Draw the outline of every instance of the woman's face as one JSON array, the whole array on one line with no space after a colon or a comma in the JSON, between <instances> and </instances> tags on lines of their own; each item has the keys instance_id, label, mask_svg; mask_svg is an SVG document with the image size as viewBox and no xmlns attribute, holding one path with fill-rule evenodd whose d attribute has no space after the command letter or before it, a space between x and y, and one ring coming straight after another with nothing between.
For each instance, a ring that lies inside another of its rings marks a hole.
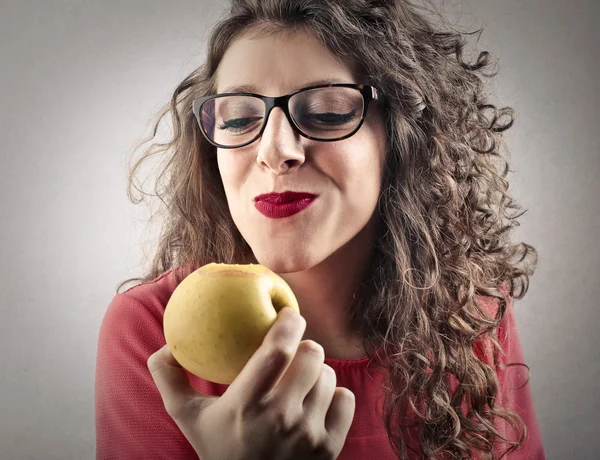
<instances>
[{"instance_id":1,"label":"woman's face","mask_svg":"<svg viewBox=\"0 0 600 460\"><path fill-rule=\"evenodd\" d=\"M295 132L280 108L273 109L261 138L243 148L217 150L219 169L233 221L251 248L258 262L279 273L297 272L311 268L342 248L352 251L360 250L354 237L370 222L377 222L376 207L380 191L386 148L386 136L384 119L377 106L372 102L362 127L350 138L332 142L322 142L306 139ZM256 37L244 36L233 42L224 55L217 72L217 93L236 91L231 87L244 85L253 87L253 92L268 96L280 96L318 82L365 83L356 79L351 62L342 62L309 34L299 33ZM318 197L303 211L285 218L269 218L255 208L254 198L259 194L289 191L314 193Z\"/></svg>"}]
</instances>

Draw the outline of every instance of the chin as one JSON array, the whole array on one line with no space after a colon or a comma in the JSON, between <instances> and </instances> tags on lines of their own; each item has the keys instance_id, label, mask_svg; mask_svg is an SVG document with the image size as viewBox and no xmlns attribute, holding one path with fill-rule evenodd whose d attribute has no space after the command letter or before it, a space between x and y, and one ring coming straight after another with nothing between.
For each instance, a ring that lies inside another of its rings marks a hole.
<instances>
[{"instance_id":1,"label":"chin","mask_svg":"<svg viewBox=\"0 0 600 460\"><path fill-rule=\"evenodd\" d=\"M317 258L314 254L306 253L293 253L274 250L271 247L271 250L268 249L263 252L254 251L254 254L258 263L265 266L274 272L278 274L293 273L307 270L319 264L324 258Z\"/></svg>"}]
</instances>

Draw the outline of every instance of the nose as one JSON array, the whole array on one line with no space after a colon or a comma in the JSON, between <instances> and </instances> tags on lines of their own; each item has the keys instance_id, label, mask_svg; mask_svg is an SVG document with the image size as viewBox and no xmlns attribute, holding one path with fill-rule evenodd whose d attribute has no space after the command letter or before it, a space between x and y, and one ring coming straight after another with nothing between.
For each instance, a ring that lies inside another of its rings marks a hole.
<instances>
[{"instance_id":1,"label":"nose","mask_svg":"<svg viewBox=\"0 0 600 460\"><path fill-rule=\"evenodd\" d=\"M267 167L278 175L287 173L297 169L304 163L305 159L304 149L301 142L301 137L292 126L281 108L275 107L271 111L262 135L256 142L258 143L258 151L256 160L259 165Z\"/></svg>"}]
</instances>

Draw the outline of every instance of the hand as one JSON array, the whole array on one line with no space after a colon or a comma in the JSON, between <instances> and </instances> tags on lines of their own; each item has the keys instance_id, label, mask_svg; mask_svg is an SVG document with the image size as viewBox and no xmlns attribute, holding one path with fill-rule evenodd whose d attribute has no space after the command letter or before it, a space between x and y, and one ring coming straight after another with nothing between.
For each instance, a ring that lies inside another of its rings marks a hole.
<instances>
[{"instance_id":1,"label":"hand","mask_svg":"<svg viewBox=\"0 0 600 460\"><path fill-rule=\"evenodd\" d=\"M148 358L148 367L162 397L166 410L202 460L268 460L328 460L337 458L343 446L354 416L355 404L354 394L348 389L336 386L335 372L324 361L323 347L311 340L300 341L306 327L306 321L291 308L287 307L280 311L276 321L257 350L221 397L202 395L191 386L183 368L176 362L166 345Z\"/></svg>"}]
</instances>

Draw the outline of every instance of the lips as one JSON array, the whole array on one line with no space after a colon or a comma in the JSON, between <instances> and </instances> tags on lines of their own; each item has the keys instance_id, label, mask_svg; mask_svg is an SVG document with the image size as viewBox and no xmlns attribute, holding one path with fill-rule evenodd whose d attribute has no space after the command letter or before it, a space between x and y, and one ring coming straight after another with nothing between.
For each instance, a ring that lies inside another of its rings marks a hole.
<instances>
[{"instance_id":1,"label":"lips","mask_svg":"<svg viewBox=\"0 0 600 460\"><path fill-rule=\"evenodd\" d=\"M293 192L287 191L283 193L272 193L260 195L255 198L255 206L257 210L267 217L272 218L282 218L291 216L300 212L308 207L317 197L317 195L305 192Z\"/></svg>"},{"instance_id":2,"label":"lips","mask_svg":"<svg viewBox=\"0 0 600 460\"><path fill-rule=\"evenodd\" d=\"M259 195L254 198L255 202L266 202L278 204L283 204L305 199L312 199L316 198L316 195L310 193L304 192L295 192L287 191L282 193L271 193Z\"/></svg>"}]
</instances>

